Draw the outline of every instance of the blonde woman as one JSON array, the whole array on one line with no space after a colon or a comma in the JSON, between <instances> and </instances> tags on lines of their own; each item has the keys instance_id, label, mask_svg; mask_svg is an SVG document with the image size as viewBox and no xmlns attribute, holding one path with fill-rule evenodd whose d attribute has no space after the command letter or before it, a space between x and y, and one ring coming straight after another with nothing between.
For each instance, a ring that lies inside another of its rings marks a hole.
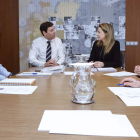
<instances>
[{"instance_id":1,"label":"blonde woman","mask_svg":"<svg viewBox=\"0 0 140 140\"><path fill-rule=\"evenodd\" d=\"M99 25L97 34L98 40L94 42L92 50L88 62L95 62L94 67L98 68L103 67L120 67L121 63L120 58L120 45L119 41L115 40L114 37L114 30L112 25L107 23L104 23Z\"/></svg>"}]
</instances>

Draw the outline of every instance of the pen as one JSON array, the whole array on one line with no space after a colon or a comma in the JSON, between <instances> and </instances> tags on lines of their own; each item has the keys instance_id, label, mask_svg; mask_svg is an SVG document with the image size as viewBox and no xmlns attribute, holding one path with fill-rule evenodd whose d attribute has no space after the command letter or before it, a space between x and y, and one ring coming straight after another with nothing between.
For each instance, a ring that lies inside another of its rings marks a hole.
<instances>
[{"instance_id":1,"label":"pen","mask_svg":"<svg viewBox=\"0 0 140 140\"><path fill-rule=\"evenodd\" d=\"M97 70L98 71L97 67L95 67L94 63L93 65Z\"/></svg>"},{"instance_id":2,"label":"pen","mask_svg":"<svg viewBox=\"0 0 140 140\"><path fill-rule=\"evenodd\" d=\"M23 74L39 74L36 72L23 72Z\"/></svg>"},{"instance_id":3,"label":"pen","mask_svg":"<svg viewBox=\"0 0 140 140\"><path fill-rule=\"evenodd\" d=\"M118 86L123 85L125 84L123 82L122 84L118 84ZM127 81L130 82L136 82L134 81ZM136 81L138 81L137 79Z\"/></svg>"},{"instance_id":4,"label":"pen","mask_svg":"<svg viewBox=\"0 0 140 140\"><path fill-rule=\"evenodd\" d=\"M0 88L0 90L3 90L5 88Z\"/></svg>"},{"instance_id":5,"label":"pen","mask_svg":"<svg viewBox=\"0 0 140 140\"><path fill-rule=\"evenodd\" d=\"M117 86L124 85L124 83L122 84L117 84L119 85Z\"/></svg>"}]
</instances>

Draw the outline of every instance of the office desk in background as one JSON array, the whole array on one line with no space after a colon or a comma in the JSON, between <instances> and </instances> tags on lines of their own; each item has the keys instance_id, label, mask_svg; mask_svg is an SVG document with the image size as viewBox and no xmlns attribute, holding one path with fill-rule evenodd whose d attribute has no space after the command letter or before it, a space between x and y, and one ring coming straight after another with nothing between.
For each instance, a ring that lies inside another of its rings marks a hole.
<instances>
[{"instance_id":1,"label":"office desk in background","mask_svg":"<svg viewBox=\"0 0 140 140\"><path fill-rule=\"evenodd\" d=\"M72 76L67 76L62 73L57 74L53 74L48 77L36 77L36 82L34 85L38 86L34 93L30 95L6 95L0 94L0 140L94 140L135 140L139 140L140 138L116 137L90 136L74 135L69 135L49 134L49 132L41 132L37 130L41 120L44 110L110 110L114 114L123 114L127 116L134 128L140 137L140 107L128 107L116 96L106 87L116 87L119 82L120 82L122 78L116 78L108 76L103 75L102 76L103 72L95 72L92 78L97 81L95 89L94 103L85 105L76 104L71 101L71 89L69 85L69 81ZM40 68L33 67L26 70L31 72ZM66 71L70 71L74 68L67 68ZM21 78L15 76L13 78ZM122 69L118 69L119 72Z\"/></svg>"}]
</instances>

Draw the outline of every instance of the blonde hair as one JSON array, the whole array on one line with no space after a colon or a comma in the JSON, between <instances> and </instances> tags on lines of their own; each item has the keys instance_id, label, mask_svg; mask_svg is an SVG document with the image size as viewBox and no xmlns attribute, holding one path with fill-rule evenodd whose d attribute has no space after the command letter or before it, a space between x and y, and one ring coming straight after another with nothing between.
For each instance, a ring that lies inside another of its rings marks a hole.
<instances>
[{"instance_id":1,"label":"blonde hair","mask_svg":"<svg viewBox=\"0 0 140 140\"><path fill-rule=\"evenodd\" d=\"M107 23L102 23L104 24L100 24L99 26L103 31L106 35L107 33L105 44L104 43L105 47L104 51L105 55L107 53L109 53L109 52L113 46L115 42L114 35L114 30L112 25ZM98 47L99 45L99 47L103 45L103 43L100 39L97 44Z\"/></svg>"}]
</instances>

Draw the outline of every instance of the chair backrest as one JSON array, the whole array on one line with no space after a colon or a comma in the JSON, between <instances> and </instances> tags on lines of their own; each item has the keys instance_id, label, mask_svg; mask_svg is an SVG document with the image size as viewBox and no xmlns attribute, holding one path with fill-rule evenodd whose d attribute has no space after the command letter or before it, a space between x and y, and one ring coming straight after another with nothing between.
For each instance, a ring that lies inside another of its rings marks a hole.
<instances>
[{"instance_id":1,"label":"chair backrest","mask_svg":"<svg viewBox=\"0 0 140 140\"><path fill-rule=\"evenodd\" d=\"M125 51L120 51L120 55L121 67L123 69L125 69Z\"/></svg>"},{"instance_id":2,"label":"chair backrest","mask_svg":"<svg viewBox=\"0 0 140 140\"><path fill-rule=\"evenodd\" d=\"M37 67L33 65L31 65L33 64L28 63L28 66L31 67Z\"/></svg>"},{"instance_id":3,"label":"chair backrest","mask_svg":"<svg viewBox=\"0 0 140 140\"><path fill-rule=\"evenodd\" d=\"M33 67L32 66L29 62L28 65L29 67Z\"/></svg>"},{"instance_id":4,"label":"chair backrest","mask_svg":"<svg viewBox=\"0 0 140 140\"><path fill-rule=\"evenodd\" d=\"M20 72L12 72L12 76L17 74L18 73Z\"/></svg>"}]
</instances>

